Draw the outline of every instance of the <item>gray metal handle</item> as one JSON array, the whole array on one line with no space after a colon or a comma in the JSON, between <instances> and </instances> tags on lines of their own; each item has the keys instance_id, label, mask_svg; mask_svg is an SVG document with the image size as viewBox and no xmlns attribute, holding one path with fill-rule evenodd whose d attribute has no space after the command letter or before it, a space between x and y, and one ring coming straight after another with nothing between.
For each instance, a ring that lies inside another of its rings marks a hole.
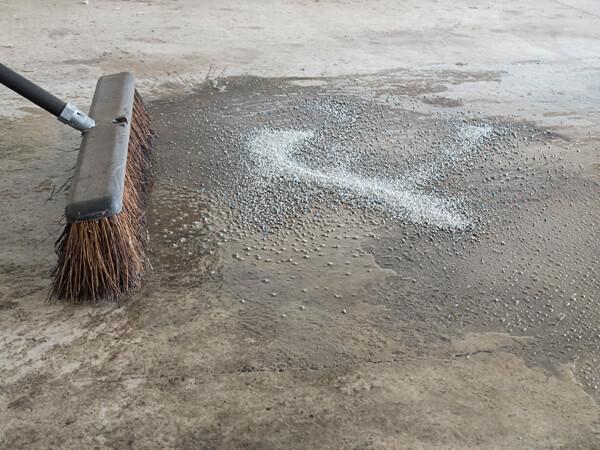
<instances>
[{"instance_id":1,"label":"gray metal handle","mask_svg":"<svg viewBox=\"0 0 600 450\"><path fill-rule=\"evenodd\" d=\"M56 117L61 121L80 131L84 131L95 126L94 120L71 104L63 101L55 96L6 66L0 63L0 83L47 111Z\"/></svg>"}]
</instances>

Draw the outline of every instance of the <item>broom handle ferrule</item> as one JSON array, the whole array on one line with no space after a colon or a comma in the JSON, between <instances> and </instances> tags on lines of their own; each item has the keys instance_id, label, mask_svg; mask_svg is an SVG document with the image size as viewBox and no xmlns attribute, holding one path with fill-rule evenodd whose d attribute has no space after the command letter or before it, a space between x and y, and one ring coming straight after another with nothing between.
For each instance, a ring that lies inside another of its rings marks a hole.
<instances>
[{"instance_id":1,"label":"broom handle ferrule","mask_svg":"<svg viewBox=\"0 0 600 450\"><path fill-rule=\"evenodd\" d=\"M4 65L0 63L0 83L4 85L18 94L26 98L56 117L62 122L67 124L80 131L84 131L95 126L95 121L74 106L58 98L37 85Z\"/></svg>"}]
</instances>

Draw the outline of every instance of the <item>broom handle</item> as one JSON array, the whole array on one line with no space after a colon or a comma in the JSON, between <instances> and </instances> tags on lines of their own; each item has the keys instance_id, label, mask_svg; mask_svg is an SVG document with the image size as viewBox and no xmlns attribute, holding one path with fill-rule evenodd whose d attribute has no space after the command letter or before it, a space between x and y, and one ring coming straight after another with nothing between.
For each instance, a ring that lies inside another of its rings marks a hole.
<instances>
[{"instance_id":1,"label":"broom handle","mask_svg":"<svg viewBox=\"0 0 600 450\"><path fill-rule=\"evenodd\" d=\"M58 98L4 65L0 63L0 82L13 91L26 98L55 116L59 117L67 103Z\"/></svg>"},{"instance_id":2,"label":"broom handle","mask_svg":"<svg viewBox=\"0 0 600 450\"><path fill-rule=\"evenodd\" d=\"M37 85L4 65L0 63L0 83L39 106L56 117L62 122L67 124L80 131L84 131L93 127L95 124L94 120L79 110L74 106L58 98Z\"/></svg>"}]
</instances>

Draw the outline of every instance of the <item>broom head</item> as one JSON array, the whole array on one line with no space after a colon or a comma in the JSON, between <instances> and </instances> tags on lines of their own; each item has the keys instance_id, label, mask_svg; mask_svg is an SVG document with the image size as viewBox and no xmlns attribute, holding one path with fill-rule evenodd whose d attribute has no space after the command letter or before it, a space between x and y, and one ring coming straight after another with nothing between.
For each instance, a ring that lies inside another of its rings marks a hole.
<instances>
[{"instance_id":1,"label":"broom head","mask_svg":"<svg viewBox=\"0 0 600 450\"><path fill-rule=\"evenodd\" d=\"M101 77L98 82L90 110L90 116L96 120L96 126L84 132L65 211L67 224L56 243L57 263L51 273L52 281L50 297L78 302L89 300L115 299L139 286L146 265L145 248L147 237L145 222L145 211L150 185L150 160L153 137L150 121L140 97L135 88L135 82L131 73L120 73Z\"/></svg>"}]
</instances>

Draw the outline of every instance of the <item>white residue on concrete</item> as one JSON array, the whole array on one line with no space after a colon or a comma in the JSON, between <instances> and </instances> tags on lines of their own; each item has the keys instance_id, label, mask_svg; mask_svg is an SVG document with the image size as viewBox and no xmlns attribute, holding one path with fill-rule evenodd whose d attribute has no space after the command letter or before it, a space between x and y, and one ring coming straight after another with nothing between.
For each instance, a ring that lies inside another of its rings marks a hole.
<instances>
[{"instance_id":1,"label":"white residue on concrete","mask_svg":"<svg viewBox=\"0 0 600 450\"><path fill-rule=\"evenodd\" d=\"M265 128L256 130L247 140L246 146L258 169L258 175L267 180L282 176L297 180L302 183L311 183L327 189L331 189L345 196L349 194L375 208L382 208L394 215L402 217L415 223L432 225L440 228L460 230L468 227L470 223L464 214L458 211L453 201L416 190L414 181L408 177L391 180L360 176L346 169L334 168L312 168L301 162L294 160L293 154L316 136L313 130L278 130Z\"/></svg>"}]
</instances>

